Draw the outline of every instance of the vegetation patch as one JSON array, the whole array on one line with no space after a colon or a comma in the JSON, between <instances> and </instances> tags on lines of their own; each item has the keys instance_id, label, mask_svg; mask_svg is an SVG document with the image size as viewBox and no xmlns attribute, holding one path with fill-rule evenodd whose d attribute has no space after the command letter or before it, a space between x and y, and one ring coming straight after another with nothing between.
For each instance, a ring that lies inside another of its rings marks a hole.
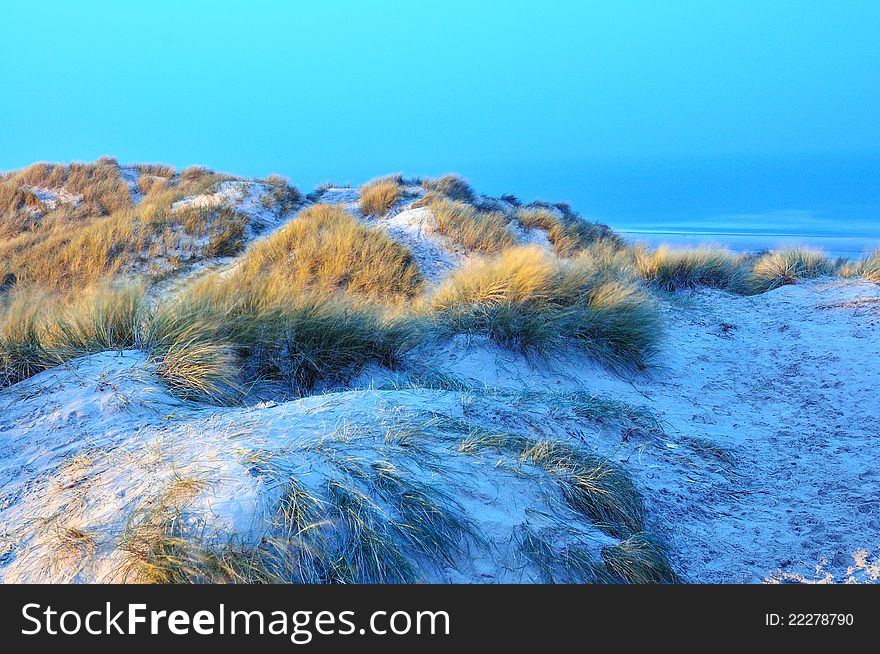
<instances>
[{"instance_id":1,"label":"vegetation patch","mask_svg":"<svg viewBox=\"0 0 880 654\"><path fill-rule=\"evenodd\" d=\"M600 242L619 248L623 245L619 237L607 225L586 221L566 207L564 211L556 208L533 206L519 208L514 214L516 220L525 228L535 228L544 230L550 242L559 256L571 257Z\"/></svg>"},{"instance_id":2,"label":"vegetation patch","mask_svg":"<svg viewBox=\"0 0 880 654\"><path fill-rule=\"evenodd\" d=\"M367 183L360 188L360 207L363 214L370 216L383 216L391 209L405 196L399 177L383 177Z\"/></svg>"},{"instance_id":3,"label":"vegetation patch","mask_svg":"<svg viewBox=\"0 0 880 654\"><path fill-rule=\"evenodd\" d=\"M425 200L431 211L434 230L469 252L488 253L497 253L516 244L516 237L508 226L508 218L500 211L481 211L467 203L435 196L427 196Z\"/></svg>"},{"instance_id":4,"label":"vegetation patch","mask_svg":"<svg viewBox=\"0 0 880 654\"><path fill-rule=\"evenodd\" d=\"M325 293L334 294L341 291L353 297L375 300L390 300L411 297L421 290L422 278L412 252L379 229L363 224L337 205L317 204L308 207L283 229L257 244L248 252L234 272L234 284L245 287L259 283L266 290L265 282L283 287L290 291Z\"/></svg>"},{"instance_id":5,"label":"vegetation patch","mask_svg":"<svg viewBox=\"0 0 880 654\"><path fill-rule=\"evenodd\" d=\"M510 249L493 260L475 262L454 273L427 301L428 310L447 331L484 334L502 345L519 351L549 356L568 339L614 369L644 368L656 350L660 331L660 319L656 308L645 293L634 285L616 280L609 280L587 259L572 261L560 260L535 247Z\"/></svg>"},{"instance_id":6,"label":"vegetation patch","mask_svg":"<svg viewBox=\"0 0 880 654\"><path fill-rule=\"evenodd\" d=\"M454 201L472 204L476 202L477 197L475 192L469 183L463 178L455 174L448 174L435 179L427 179L422 181L422 186L426 193L433 194Z\"/></svg>"},{"instance_id":7,"label":"vegetation patch","mask_svg":"<svg viewBox=\"0 0 880 654\"><path fill-rule=\"evenodd\" d=\"M833 262L821 251L801 248L794 248L769 252L757 258L746 281L745 289L747 294L759 294L785 285L794 284L798 280L834 274L835 270Z\"/></svg>"},{"instance_id":8,"label":"vegetation patch","mask_svg":"<svg viewBox=\"0 0 880 654\"><path fill-rule=\"evenodd\" d=\"M650 284L666 291L691 290L703 287L716 288L735 291L742 289L746 273L743 257L724 249L707 247L684 249L675 249L665 246L661 246L651 251L642 248L636 249L636 262L639 275Z\"/></svg>"}]
</instances>

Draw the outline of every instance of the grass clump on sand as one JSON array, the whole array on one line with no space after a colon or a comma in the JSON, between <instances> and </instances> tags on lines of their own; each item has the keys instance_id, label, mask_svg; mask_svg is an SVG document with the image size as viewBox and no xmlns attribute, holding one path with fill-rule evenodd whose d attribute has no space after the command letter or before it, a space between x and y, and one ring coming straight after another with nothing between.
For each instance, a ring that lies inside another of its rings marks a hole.
<instances>
[{"instance_id":1,"label":"grass clump on sand","mask_svg":"<svg viewBox=\"0 0 880 654\"><path fill-rule=\"evenodd\" d=\"M641 584L674 583L678 581L678 576L672 568L666 556L665 548L658 540L643 532L639 532L616 544L604 547L601 554L606 568L612 576L626 583Z\"/></svg>"},{"instance_id":2,"label":"grass clump on sand","mask_svg":"<svg viewBox=\"0 0 880 654\"><path fill-rule=\"evenodd\" d=\"M513 350L548 356L566 341L577 344L590 354L615 369L643 368L656 350L660 326L659 314L647 295L633 284L605 278L590 257L579 257L572 261L561 260L534 246L509 249L495 259L473 263L454 273L427 301L427 310L444 330L454 333L480 333Z\"/></svg>"},{"instance_id":3,"label":"grass clump on sand","mask_svg":"<svg viewBox=\"0 0 880 654\"><path fill-rule=\"evenodd\" d=\"M421 329L418 322L390 312L382 307L356 303L343 295L301 291L273 278L252 279L245 285L239 285L234 277L225 279L209 276L184 290L179 299L168 307L169 316L166 320L172 324L195 316L206 325L205 331L214 339L231 345L238 354L243 377L247 381L281 383L296 395L308 392L321 380L344 381L372 363L395 367L405 352L421 340Z\"/></svg>"},{"instance_id":4,"label":"grass clump on sand","mask_svg":"<svg viewBox=\"0 0 880 654\"><path fill-rule=\"evenodd\" d=\"M480 211L471 205L461 201L447 199L442 197L428 196L426 202L430 209L433 217L433 224L435 231L447 237L453 242L470 252L496 253L516 244L516 237L508 227L508 221L503 213L495 211L486 212Z\"/></svg>"},{"instance_id":5,"label":"grass clump on sand","mask_svg":"<svg viewBox=\"0 0 880 654\"><path fill-rule=\"evenodd\" d=\"M866 279L876 284L880 284L880 250L877 250L867 257L862 268L861 275Z\"/></svg>"},{"instance_id":6,"label":"grass clump on sand","mask_svg":"<svg viewBox=\"0 0 880 654\"><path fill-rule=\"evenodd\" d=\"M566 211L557 208L537 207L532 206L518 209L514 214L517 221L525 228L537 228L546 231L549 240L558 255L565 257L570 257L599 242L605 242L618 248L623 244L617 235L606 225L586 221L563 205Z\"/></svg>"},{"instance_id":7,"label":"grass clump on sand","mask_svg":"<svg viewBox=\"0 0 880 654\"><path fill-rule=\"evenodd\" d=\"M422 181L422 186L426 193L436 195L451 200L471 204L475 203L477 198L476 194L470 184L463 178L455 174L448 174L435 179L427 179Z\"/></svg>"},{"instance_id":8,"label":"grass clump on sand","mask_svg":"<svg viewBox=\"0 0 880 654\"><path fill-rule=\"evenodd\" d=\"M383 177L369 182L360 188L360 207L363 214L370 216L383 216L404 196L399 177Z\"/></svg>"},{"instance_id":9,"label":"grass clump on sand","mask_svg":"<svg viewBox=\"0 0 880 654\"><path fill-rule=\"evenodd\" d=\"M843 277L859 277L876 284L880 284L880 249L869 253L861 259L855 262L850 262L842 266L840 271Z\"/></svg>"},{"instance_id":10,"label":"grass clump on sand","mask_svg":"<svg viewBox=\"0 0 880 654\"><path fill-rule=\"evenodd\" d=\"M816 277L833 274L836 270L833 262L821 251L802 248L792 248L783 250L773 251L760 256L755 260L751 270L745 282L745 292L752 294L762 293L785 285L794 284L799 279Z\"/></svg>"},{"instance_id":11,"label":"grass clump on sand","mask_svg":"<svg viewBox=\"0 0 880 654\"><path fill-rule=\"evenodd\" d=\"M226 206L201 207L175 204L187 196L208 192L230 177L197 167L187 169L178 174L160 167L141 166L140 189L146 194L134 205L130 190L121 175L121 169L114 160L103 159L93 164L40 164L0 178L0 202L11 203L9 207L0 207L0 259L17 280L49 290L67 291L105 283L120 273L143 273L159 277L180 266L182 262L237 253L243 245L245 228L250 220L248 215ZM38 187L61 193L54 205L24 206L31 188ZM168 177L146 173L155 169Z\"/></svg>"},{"instance_id":12,"label":"grass clump on sand","mask_svg":"<svg viewBox=\"0 0 880 654\"><path fill-rule=\"evenodd\" d=\"M520 465L527 464L533 465L548 473L557 480L564 498L571 508L583 515L612 536L627 537L644 529L645 511L640 494L624 471L606 458L585 452L560 442L545 440L536 440L516 434L475 432L466 437L459 446L460 452L472 455L486 449L512 454L518 457Z\"/></svg>"},{"instance_id":13,"label":"grass clump on sand","mask_svg":"<svg viewBox=\"0 0 880 654\"><path fill-rule=\"evenodd\" d=\"M277 215L281 216L289 214L301 204L303 200L302 193L295 187L290 185L288 179L277 174L271 174L262 181L267 187L267 193L263 196L262 203L265 209L273 209Z\"/></svg>"},{"instance_id":14,"label":"grass clump on sand","mask_svg":"<svg viewBox=\"0 0 880 654\"><path fill-rule=\"evenodd\" d=\"M541 583L610 583L614 580L601 563L597 562L588 548L578 544L560 546L550 541L536 530L524 523L515 529L514 538L519 550L538 570Z\"/></svg>"},{"instance_id":15,"label":"grass clump on sand","mask_svg":"<svg viewBox=\"0 0 880 654\"><path fill-rule=\"evenodd\" d=\"M0 388L17 383L51 367L55 358L46 350L42 339L45 329L45 321L43 304L39 299L24 293L14 293L0 304Z\"/></svg>"},{"instance_id":16,"label":"grass clump on sand","mask_svg":"<svg viewBox=\"0 0 880 654\"><path fill-rule=\"evenodd\" d=\"M344 380L372 362L392 366L421 338L421 328L416 320L399 317L374 300L400 299L417 292L422 282L411 252L381 232L365 227L336 207L316 205L286 229L261 243L226 278L215 274L186 286L179 297L146 307L143 288L101 286L99 291L82 293L76 302L67 301L71 294L57 294L40 303L25 299L30 286L17 284L4 293L0 322L0 380L5 386L77 356L113 349L141 349L149 353L157 372L178 395L222 403L234 402L240 393L240 381L281 383L296 395L310 391L320 380Z\"/></svg>"},{"instance_id":17,"label":"grass clump on sand","mask_svg":"<svg viewBox=\"0 0 880 654\"><path fill-rule=\"evenodd\" d=\"M233 274L237 284L245 286L268 278L292 291L343 292L351 296L380 300L398 299L415 295L421 288L422 278L412 252L380 230L363 224L337 205L317 204L307 208L283 229L255 245L246 255Z\"/></svg>"},{"instance_id":18,"label":"grass clump on sand","mask_svg":"<svg viewBox=\"0 0 880 654\"><path fill-rule=\"evenodd\" d=\"M661 246L652 251L648 251L643 248L636 249L636 265L638 273L648 283L666 291L673 291L706 287L733 290L739 290L744 282L745 272L743 257L721 248L706 247L683 249L674 249L667 246Z\"/></svg>"},{"instance_id":19,"label":"grass clump on sand","mask_svg":"<svg viewBox=\"0 0 880 654\"><path fill-rule=\"evenodd\" d=\"M240 394L236 365L230 349L202 324L189 319L162 323L158 311L147 307L142 286L87 288L76 301L64 296L36 297L26 289L17 290L0 314L0 387L16 383L45 370L78 357L105 351L138 349L147 352L158 374L176 394L188 399L225 403L234 402Z\"/></svg>"}]
</instances>

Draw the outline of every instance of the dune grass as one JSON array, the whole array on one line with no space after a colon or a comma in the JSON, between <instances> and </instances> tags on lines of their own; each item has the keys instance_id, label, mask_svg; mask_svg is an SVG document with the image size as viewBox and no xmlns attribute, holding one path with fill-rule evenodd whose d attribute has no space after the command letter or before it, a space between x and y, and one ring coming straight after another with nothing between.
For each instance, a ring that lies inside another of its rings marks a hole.
<instances>
[{"instance_id":1,"label":"dune grass","mask_svg":"<svg viewBox=\"0 0 880 654\"><path fill-rule=\"evenodd\" d=\"M288 179L278 174L271 174L261 181L268 186L268 192L264 197L262 202L265 208L274 210L277 215L282 216L288 215L302 204L303 200L302 193L295 187L290 185Z\"/></svg>"},{"instance_id":2,"label":"dune grass","mask_svg":"<svg viewBox=\"0 0 880 654\"><path fill-rule=\"evenodd\" d=\"M606 567L611 575L626 583L641 584L674 583L680 580L666 558L665 548L658 540L643 532L639 532L616 544L603 548L602 555Z\"/></svg>"},{"instance_id":3,"label":"dune grass","mask_svg":"<svg viewBox=\"0 0 880 654\"><path fill-rule=\"evenodd\" d=\"M789 249L772 251L760 256L755 260L745 281L745 293L750 294L759 294L782 286L796 283L800 279L805 279L834 274L835 270L833 262L821 251L804 248L791 248Z\"/></svg>"},{"instance_id":4,"label":"dune grass","mask_svg":"<svg viewBox=\"0 0 880 654\"><path fill-rule=\"evenodd\" d=\"M867 254L857 261L851 261L846 263L840 267L840 275L850 278L859 277L876 284L880 284L880 250L876 250Z\"/></svg>"},{"instance_id":5,"label":"dune grass","mask_svg":"<svg viewBox=\"0 0 880 654\"><path fill-rule=\"evenodd\" d=\"M332 293L343 290L348 296L387 301L413 296L421 290L422 278L411 251L387 235L384 231L362 224L338 205L318 204L307 207L286 227L252 247L234 273L236 283L246 286L268 278L294 291L310 291Z\"/></svg>"},{"instance_id":6,"label":"dune grass","mask_svg":"<svg viewBox=\"0 0 880 654\"><path fill-rule=\"evenodd\" d=\"M79 299L71 303L69 291L36 306L25 299L33 285L16 285L15 293L5 299L0 340L0 362L5 386L75 357L108 349L144 349L171 390L184 397L229 404L239 397L242 383L280 383L294 396L308 392L321 380L342 381L372 363L394 366L422 337L420 323L367 298L386 300L396 292L403 296L415 294L422 283L411 253L381 232L365 227L336 207L318 205L248 254L230 276L212 275L186 286L179 296L146 306L143 288L102 288L98 291L79 292ZM196 209L183 221L204 219ZM104 280L110 275L104 270L93 277Z\"/></svg>"},{"instance_id":7,"label":"dune grass","mask_svg":"<svg viewBox=\"0 0 880 654\"><path fill-rule=\"evenodd\" d=\"M436 195L449 200L471 204L475 203L477 198L476 194L468 181L456 174L447 174L435 179L427 179L422 181L422 186L426 193Z\"/></svg>"},{"instance_id":8,"label":"dune grass","mask_svg":"<svg viewBox=\"0 0 880 654\"><path fill-rule=\"evenodd\" d=\"M371 181L360 188L360 207L363 214L370 216L384 216L404 196L399 177L383 177Z\"/></svg>"},{"instance_id":9,"label":"dune grass","mask_svg":"<svg viewBox=\"0 0 880 654\"><path fill-rule=\"evenodd\" d=\"M231 345L237 353L243 379L249 382L267 381L281 383L296 395L308 392L321 380L344 381L372 363L395 367L406 353L422 339L422 330L419 322L378 305L355 302L343 295L304 291L272 277L254 278L241 286L236 277L222 278L211 274L184 289L179 297L167 306L168 317L162 319L170 324L197 317L208 337Z\"/></svg>"},{"instance_id":10,"label":"dune grass","mask_svg":"<svg viewBox=\"0 0 880 654\"><path fill-rule=\"evenodd\" d=\"M880 284L880 250L877 250L867 256L861 270L861 276L870 281L877 284Z\"/></svg>"},{"instance_id":11,"label":"dune grass","mask_svg":"<svg viewBox=\"0 0 880 654\"><path fill-rule=\"evenodd\" d=\"M538 467L556 479L565 501L577 512L588 518L597 526L613 536L627 537L643 529L645 513L641 497L631 480L621 469L606 458L591 454L558 441L537 440L515 434L501 433L490 433L477 431L470 434L460 443L459 450L463 453L472 455L486 449L513 454L518 457L520 464L529 464Z\"/></svg>"},{"instance_id":12,"label":"dune grass","mask_svg":"<svg viewBox=\"0 0 880 654\"><path fill-rule=\"evenodd\" d=\"M675 249L664 245L650 251L644 248L637 248L635 257L638 274L649 284L666 291L689 290L705 287L733 290L741 289L747 274L744 257L721 248L707 247Z\"/></svg>"},{"instance_id":13,"label":"dune grass","mask_svg":"<svg viewBox=\"0 0 880 654\"><path fill-rule=\"evenodd\" d=\"M0 305L0 388L17 383L51 367L54 363L55 359L45 347L43 341L45 328L44 304L40 298L27 293L16 292L3 299Z\"/></svg>"},{"instance_id":14,"label":"dune grass","mask_svg":"<svg viewBox=\"0 0 880 654\"><path fill-rule=\"evenodd\" d=\"M557 208L537 207L531 206L518 209L514 214L515 219L525 228L537 228L545 231L558 256L569 257L574 256L589 247L603 241L614 247L621 247L622 243L617 235L606 225L587 221L569 210L563 211Z\"/></svg>"},{"instance_id":15,"label":"dune grass","mask_svg":"<svg viewBox=\"0 0 880 654\"><path fill-rule=\"evenodd\" d=\"M520 553L526 557L539 572L541 583L592 583L610 583L615 580L606 570L602 563L597 561L587 547L579 544L567 545L561 547L524 522L514 531L514 538Z\"/></svg>"},{"instance_id":16,"label":"dune grass","mask_svg":"<svg viewBox=\"0 0 880 654\"><path fill-rule=\"evenodd\" d=\"M647 295L634 285L606 279L588 259L560 260L536 247L511 248L495 259L475 262L456 272L427 300L426 307L442 329L454 333L482 333L505 347L524 352L549 356L568 340L611 367L621 369L644 367L655 352L660 330L659 314Z\"/></svg>"},{"instance_id":17,"label":"dune grass","mask_svg":"<svg viewBox=\"0 0 880 654\"><path fill-rule=\"evenodd\" d=\"M235 402L240 395L237 367L229 348L201 323L188 316L179 316L175 321L161 320L161 312L147 306L143 286L131 285L119 287L96 287L82 291L78 297L39 295L26 288L18 289L4 301L0 316L0 387L13 384L75 358L104 351L138 349L147 352L158 374L176 394L188 399L221 403Z\"/></svg>"},{"instance_id":18,"label":"dune grass","mask_svg":"<svg viewBox=\"0 0 880 654\"><path fill-rule=\"evenodd\" d=\"M177 173L162 166L141 166L140 190L147 193L135 206L116 160L103 159L93 164L38 164L0 178L0 259L17 280L55 291L64 291L100 284L121 273L141 273L161 277L187 261L234 254L241 249L248 216L230 207L219 206L210 208L184 206L172 209L173 204L187 196L211 191L219 182L232 178L200 167L193 167ZM78 203L59 201L53 209L40 203L36 209L27 206L29 185L83 196Z\"/></svg>"},{"instance_id":19,"label":"dune grass","mask_svg":"<svg viewBox=\"0 0 880 654\"><path fill-rule=\"evenodd\" d=\"M480 211L471 205L461 201L435 196L426 196L424 201L430 209L433 217L433 227L436 232L445 236L468 252L489 253L497 253L516 244L516 237L508 227L508 220L503 213L495 211L486 212Z\"/></svg>"}]
</instances>

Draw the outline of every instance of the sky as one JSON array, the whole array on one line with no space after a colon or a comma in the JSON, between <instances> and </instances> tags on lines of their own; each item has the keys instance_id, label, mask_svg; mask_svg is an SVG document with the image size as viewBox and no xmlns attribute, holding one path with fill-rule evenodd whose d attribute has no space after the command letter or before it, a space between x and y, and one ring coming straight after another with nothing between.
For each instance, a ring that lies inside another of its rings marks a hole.
<instances>
[{"instance_id":1,"label":"sky","mask_svg":"<svg viewBox=\"0 0 880 654\"><path fill-rule=\"evenodd\" d=\"M491 191L531 189L553 177L555 192L580 197L574 188L601 170L643 170L679 162L698 169L703 161L729 160L749 171L753 161L867 160L871 175L880 169L880 2L837 0L702 2L607 1L281 2L44 2L8 4L0 24L0 170L19 168L37 160L70 161L112 155L123 161L162 161L181 167L196 163L250 177L279 172L306 189L326 180L357 182L395 170L414 175L458 171Z\"/></svg>"}]
</instances>

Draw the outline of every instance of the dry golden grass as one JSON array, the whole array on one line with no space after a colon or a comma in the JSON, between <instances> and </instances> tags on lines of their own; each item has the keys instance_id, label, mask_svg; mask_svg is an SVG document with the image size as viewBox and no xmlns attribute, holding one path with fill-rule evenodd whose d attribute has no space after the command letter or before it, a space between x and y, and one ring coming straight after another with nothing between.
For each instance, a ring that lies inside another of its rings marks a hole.
<instances>
[{"instance_id":1,"label":"dry golden grass","mask_svg":"<svg viewBox=\"0 0 880 654\"><path fill-rule=\"evenodd\" d=\"M880 284L880 250L876 250L865 258L863 265L861 267L861 276L870 281L877 284Z\"/></svg>"},{"instance_id":2,"label":"dry golden grass","mask_svg":"<svg viewBox=\"0 0 880 654\"><path fill-rule=\"evenodd\" d=\"M109 350L139 349L147 352L159 375L175 393L188 399L225 403L235 402L240 395L237 364L230 347L217 337L217 323L209 323L204 317L153 309L146 304L143 286L104 287L81 290L75 297L43 294L29 288L18 288L0 304L0 387L16 383L59 364L81 356Z\"/></svg>"},{"instance_id":3,"label":"dry golden grass","mask_svg":"<svg viewBox=\"0 0 880 654\"><path fill-rule=\"evenodd\" d=\"M425 200L432 213L435 230L466 250L471 252L490 253L497 253L516 244L516 238L508 227L508 221L502 212L482 212L467 203L429 195Z\"/></svg>"},{"instance_id":4,"label":"dry golden grass","mask_svg":"<svg viewBox=\"0 0 880 654\"><path fill-rule=\"evenodd\" d=\"M343 291L353 297L392 301L413 296L421 290L422 280L418 267L410 250L388 236L384 231L364 225L337 205L317 204L307 208L285 228L254 246L243 259L234 275L236 284L248 285L257 280L268 279L293 291L311 291L329 293Z\"/></svg>"},{"instance_id":5,"label":"dry golden grass","mask_svg":"<svg viewBox=\"0 0 880 654\"><path fill-rule=\"evenodd\" d=\"M742 288L747 271L745 257L724 249L709 247L674 249L667 246L661 246L652 251L642 248L635 249L638 274L649 283L667 291L708 287L737 291Z\"/></svg>"},{"instance_id":6,"label":"dry golden grass","mask_svg":"<svg viewBox=\"0 0 880 654\"><path fill-rule=\"evenodd\" d=\"M752 294L762 293L784 285L793 284L799 279L812 278L825 275L832 275L835 271L835 266L822 251L803 248L790 248L766 253L755 260L751 270L745 282L745 292Z\"/></svg>"},{"instance_id":7,"label":"dry golden grass","mask_svg":"<svg viewBox=\"0 0 880 654\"><path fill-rule=\"evenodd\" d=\"M587 248L603 242L609 246L620 247L622 243L617 235L605 225L584 220L569 210L563 211L559 209L555 211L546 207L529 207L518 209L514 215L517 221L525 228L538 228L546 231L548 239L558 255L565 257L571 257Z\"/></svg>"},{"instance_id":8,"label":"dry golden grass","mask_svg":"<svg viewBox=\"0 0 880 654\"><path fill-rule=\"evenodd\" d=\"M572 261L560 260L536 247L521 247L507 250L495 259L475 262L453 273L427 301L426 308L442 329L452 332L482 333L508 348L549 356L566 341L574 343L613 368L644 367L655 352L660 332L659 314L647 295L633 284L616 279L608 279L592 259L583 257Z\"/></svg>"},{"instance_id":9,"label":"dry golden grass","mask_svg":"<svg viewBox=\"0 0 880 654\"><path fill-rule=\"evenodd\" d=\"M860 277L873 283L880 284L880 250L876 250L867 254L859 260L846 262L841 264L838 271L841 276L849 278ZM2 269L0 269L0 274L2 274Z\"/></svg>"},{"instance_id":10,"label":"dry golden grass","mask_svg":"<svg viewBox=\"0 0 880 654\"><path fill-rule=\"evenodd\" d=\"M360 188L360 207L363 214L374 216L384 216L403 196L401 185L398 177L383 177L369 182Z\"/></svg>"},{"instance_id":11,"label":"dry golden grass","mask_svg":"<svg viewBox=\"0 0 880 654\"><path fill-rule=\"evenodd\" d=\"M371 362L394 367L404 354L422 341L422 328L418 321L373 304L357 303L339 293L309 291L292 287L280 277L253 278L243 285L234 278L221 278L215 274L200 279L185 288L177 299L160 312L156 321L173 325L195 320L210 340L232 344L238 354L243 378L249 382L267 381L280 383L294 394L306 393L320 380L342 381L359 372Z\"/></svg>"},{"instance_id":12,"label":"dry golden grass","mask_svg":"<svg viewBox=\"0 0 880 654\"><path fill-rule=\"evenodd\" d=\"M208 208L186 207L172 210L172 204L188 195L195 195L209 190L228 177L200 168L187 169L179 176L161 166L141 168L145 171L171 173L170 177L152 177L146 195L136 206L132 206L128 187L120 178L118 165L113 160L101 160L93 164L73 164L69 167L51 164L37 164L0 180L0 199L9 203L0 217L0 256L4 269L20 282L63 291L99 284L123 272L163 274L176 265L175 261L236 254L243 245L247 216L227 207ZM26 208L26 197L15 193L24 183L52 189L64 188L83 195L83 202L76 206L61 204L53 210L43 208L40 216ZM154 270L149 268L163 262L165 267Z\"/></svg>"},{"instance_id":13,"label":"dry golden grass","mask_svg":"<svg viewBox=\"0 0 880 654\"><path fill-rule=\"evenodd\" d=\"M450 200L472 204L476 202L476 194L470 184L463 178L455 174L448 174L435 179L422 180L422 186L426 193L435 195L446 198Z\"/></svg>"}]
</instances>

